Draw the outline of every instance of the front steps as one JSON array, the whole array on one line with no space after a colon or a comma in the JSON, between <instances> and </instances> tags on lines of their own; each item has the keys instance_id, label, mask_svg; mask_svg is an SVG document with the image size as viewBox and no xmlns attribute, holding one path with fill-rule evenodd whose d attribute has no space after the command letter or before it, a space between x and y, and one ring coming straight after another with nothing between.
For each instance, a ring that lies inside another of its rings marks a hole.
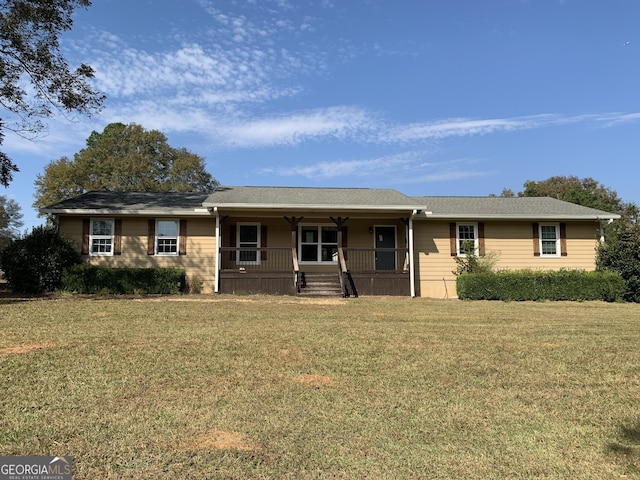
<instances>
[{"instance_id":1,"label":"front steps","mask_svg":"<svg viewBox=\"0 0 640 480\"><path fill-rule=\"evenodd\" d=\"M304 278L306 283L307 284L300 289L300 296L307 297L342 297L343 295L340 283L340 279L337 273L305 273Z\"/></svg>"}]
</instances>

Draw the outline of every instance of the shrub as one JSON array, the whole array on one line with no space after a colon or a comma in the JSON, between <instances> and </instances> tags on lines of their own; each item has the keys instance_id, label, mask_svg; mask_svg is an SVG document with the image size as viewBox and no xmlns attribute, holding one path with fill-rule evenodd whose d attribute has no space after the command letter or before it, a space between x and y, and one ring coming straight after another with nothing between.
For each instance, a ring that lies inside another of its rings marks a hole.
<instances>
[{"instance_id":1,"label":"shrub","mask_svg":"<svg viewBox=\"0 0 640 480\"><path fill-rule=\"evenodd\" d=\"M600 246L598 250L597 261L597 266L598 270L608 270L617 272L621 275L625 282L626 288L623 296L625 301L640 303L640 228L636 227L620 234L617 238L613 238L608 242Z\"/></svg>"},{"instance_id":2,"label":"shrub","mask_svg":"<svg viewBox=\"0 0 640 480\"><path fill-rule=\"evenodd\" d=\"M182 292L186 289L185 271L181 269L169 268L109 268L90 265L77 265L66 269L62 277L62 288L67 291L85 294L177 294Z\"/></svg>"},{"instance_id":3,"label":"shrub","mask_svg":"<svg viewBox=\"0 0 640 480\"><path fill-rule=\"evenodd\" d=\"M617 273L609 271L590 272L575 270L561 270L559 271L514 271L471 273L460 275L457 280L457 291L459 299L476 300L497 300L510 301L571 300L575 301L600 300L611 302L622 300L625 289L624 279Z\"/></svg>"},{"instance_id":4,"label":"shrub","mask_svg":"<svg viewBox=\"0 0 640 480\"><path fill-rule=\"evenodd\" d=\"M37 294L54 291L60 288L63 269L80 262L80 256L71 242L58 234L55 227L47 226L40 226L32 229L31 233L14 241L0 253L0 262L9 287L15 292L20 293Z\"/></svg>"}]
</instances>

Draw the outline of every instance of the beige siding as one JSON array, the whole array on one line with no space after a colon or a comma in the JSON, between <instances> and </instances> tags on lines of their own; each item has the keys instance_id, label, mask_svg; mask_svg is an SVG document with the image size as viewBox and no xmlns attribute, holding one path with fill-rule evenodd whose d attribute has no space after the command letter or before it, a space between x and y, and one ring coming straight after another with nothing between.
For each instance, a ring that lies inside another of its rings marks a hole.
<instances>
[{"instance_id":1,"label":"beige siding","mask_svg":"<svg viewBox=\"0 0 640 480\"><path fill-rule=\"evenodd\" d=\"M534 257L532 226L532 222L485 222L485 252L496 256L496 269L511 269L559 270L563 268L591 270L595 269L595 251L599 234L599 225L595 222L566 222L567 240L567 256L555 257ZM414 223L417 278L420 296L439 298L456 298L456 277L453 273L456 268L455 258L450 254L449 222L439 221L418 221Z\"/></svg>"},{"instance_id":2,"label":"beige siding","mask_svg":"<svg viewBox=\"0 0 640 480\"><path fill-rule=\"evenodd\" d=\"M199 279L204 282L203 287L204 292L210 292L214 291L216 254L215 217L197 218L187 218L187 255L173 256L147 255L148 218L136 217L126 218L122 219L122 254L114 256L84 256L86 262L92 264L113 267L172 267L185 269L188 281L192 279ZM59 219L60 233L75 243L80 252L82 241L82 218L78 217L64 216Z\"/></svg>"}]
</instances>

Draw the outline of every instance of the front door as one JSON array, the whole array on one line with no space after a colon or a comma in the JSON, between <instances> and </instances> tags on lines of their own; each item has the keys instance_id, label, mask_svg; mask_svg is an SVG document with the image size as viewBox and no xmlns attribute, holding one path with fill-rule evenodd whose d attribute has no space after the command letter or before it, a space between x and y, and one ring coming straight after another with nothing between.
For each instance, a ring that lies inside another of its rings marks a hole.
<instances>
[{"instance_id":1,"label":"front door","mask_svg":"<svg viewBox=\"0 0 640 480\"><path fill-rule=\"evenodd\" d=\"M396 236L395 227L389 226L375 226L375 270L396 270L396 253L394 249L396 248ZM389 250L378 250L380 249L391 249Z\"/></svg>"}]
</instances>

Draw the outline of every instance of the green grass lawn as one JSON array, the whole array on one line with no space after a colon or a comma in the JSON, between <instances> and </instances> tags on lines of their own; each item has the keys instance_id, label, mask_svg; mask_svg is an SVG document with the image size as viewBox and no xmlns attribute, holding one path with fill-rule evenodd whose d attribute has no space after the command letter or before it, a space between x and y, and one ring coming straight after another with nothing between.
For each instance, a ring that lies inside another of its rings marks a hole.
<instances>
[{"instance_id":1,"label":"green grass lawn","mask_svg":"<svg viewBox=\"0 0 640 480\"><path fill-rule=\"evenodd\" d=\"M273 297L198 296L148 299L94 299L2 300L0 313L0 455L74 455L74 479L256 478L295 479L317 478L372 479L527 478L602 479L640 477L640 305L592 303L489 303L397 298L363 298L332 301Z\"/></svg>"}]
</instances>

